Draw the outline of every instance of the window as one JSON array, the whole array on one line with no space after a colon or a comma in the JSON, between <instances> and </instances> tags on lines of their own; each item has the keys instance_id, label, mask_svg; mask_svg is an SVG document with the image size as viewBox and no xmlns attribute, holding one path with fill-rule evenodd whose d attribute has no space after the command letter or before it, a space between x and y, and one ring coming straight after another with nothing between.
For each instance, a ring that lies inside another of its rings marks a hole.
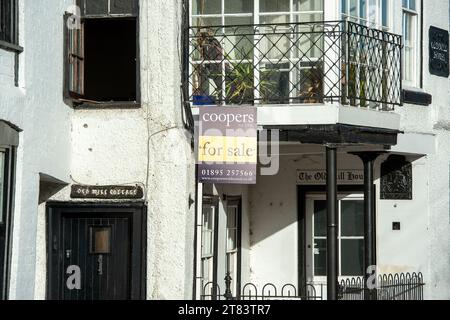
<instances>
[{"instance_id":1,"label":"window","mask_svg":"<svg viewBox=\"0 0 450 320\"><path fill-rule=\"evenodd\" d=\"M104 0L100 1L88 0L77 1L81 14L81 22L76 28L66 28L65 98L77 105L81 104L88 107L116 105L131 106L139 103L138 90L139 82L138 71L138 0ZM66 14L68 20L71 14Z\"/></svg>"},{"instance_id":2,"label":"window","mask_svg":"<svg viewBox=\"0 0 450 320\"><path fill-rule=\"evenodd\" d=\"M347 20L364 25L368 26L368 27L381 29L385 31L389 30L390 22L390 9L389 11L390 0L341 0L341 11L343 20Z\"/></svg>"},{"instance_id":3,"label":"window","mask_svg":"<svg viewBox=\"0 0 450 320\"><path fill-rule=\"evenodd\" d=\"M7 297L9 278L9 270L11 250L12 218L13 212L12 207L14 191L14 171L16 147L18 143L18 132L4 122L0 120L0 300L6 299Z\"/></svg>"},{"instance_id":4,"label":"window","mask_svg":"<svg viewBox=\"0 0 450 320\"><path fill-rule=\"evenodd\" d=\"M18 20L17 16L18 2L17 0L0 0L0 42L4 42L6 44L18 45Z\"/></svg>"},{"instance_id":5,"label":"window","mask_svg":"<svg viewBox=\"0 0 450 320\"><path fill-rule=\"evenodd\" d=\"M414 87L418 85L418 75L419 69L417 65L418 63L418 55L419 51L418 45L419 29L418 31L419 17L418 5L415 0L402 0L403 12L403 36L404 40L403 57L402 65L403 75L403 80L405 81L405 85Z\"/></svg>"},{"instance_id":6,"label":"window","mask_svg":"<svg viewBox=\"0 0 450 320\"><path fill-rule=\"evenodd\" d=\"M241 277L240 262L241 239L240 241L241 229L241 199L228 198L227 202L226 221L226 273L230 274L232 280L231 285L231 290L233 294L239 294L240 290L240 281Z\"/></svg>"},{"instance_id":7,"label":"window","mask_svg":"<svg viewBox=\"0 0 450 320\"><path fill-rule=\"evenodd\" d=\"M312 25L305 24L301 28L304 34L290 31L292 26L282 25L286 23L299 23L318 22L323 20L324 0L192 0L191 26L197 27L206 26L225 26L219 33L214 27L214 37L218 40L214 46L217 53L196 57L200 64L194 72L197 78L192 93L197 96L208 96L217 103L241 103L245 101L259 100L268 103L289 103L289 97L294 95L304 102L319 103L323 94L323 62L319 60L323 51L323 39ZM253 25L258 25L259 32L268 36L260 37L253 35ZM255 78L259 84L255 90L244 89L253 86ZM200 47L205 43L202 38ZM254 63L258 64L255 71Z\"/></svg>"},{"instance_id":8,"label":"window","mask_svg":"<svg viewBox=\"0 0 450 320\"><path fill-rule=\"evenodd\" d=\"M339 276L346 277L362 276L364 272L363 260L364 244L364 202L356 196L343 198L339 202L339 233L338 237L339 253ZM314 200L313 211L313 263L314 267L313 274L316 277L325 277L327 273L326 257L327 255L327 204L326 200Z\"/></svg>"},{"instance_id":9,"label":"window","mask_svg":"<svg viewBox=\"0 0 450 320\"><path fill-rule=\"evenodd\" d=\"M216 223L218 206L216 201L210 201L204 197L204 201L202 213L202 229L201 252L201 276L202 274L201 284L202 292L205 287L205 285L216 280L216 270L215 259L217 251L216 234ZM215 290L214 286L208 289Z\"/></svg>"}]
</instances>

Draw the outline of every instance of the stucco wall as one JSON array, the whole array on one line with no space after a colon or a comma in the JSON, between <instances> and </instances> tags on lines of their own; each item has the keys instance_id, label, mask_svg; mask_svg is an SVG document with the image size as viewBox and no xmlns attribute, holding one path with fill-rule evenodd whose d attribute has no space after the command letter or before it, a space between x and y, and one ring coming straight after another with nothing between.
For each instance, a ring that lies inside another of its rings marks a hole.
<instances>
[{"instance_id":1,"label":"stucco wall","mask_svg":"<svg viewBox=\"0 0 450 320\"><path fill-rule=\"evenodd\" d=\"M189 199L195 199L194 162L190 143L192 139L183 126L180 88L181 82L179 37L181 18L181 1L164 2L153 0L140 2L140 48L141 108L128 110L109 109L93 110L75 110L72 117L71 129L72 164L70 170L71 183L89 185L140 185L144 187L147 206L147 299L191 299L193 281L194 205L189 206ZM56 200L71 201L68 187L52 198ZM45 264L40 260L38 281L42 283L45 279ZM42 239L45 235L44 219L40 219L39 232ZM45 254L45 247L40 247L41 255ZM43 298L42 288L38 298Z\"/></svg>"},{"instance_id":2,"label":"stucco wall","mask_svg":"<svg viewBox=\"0 0 450 320\"><path fill-rule=\"evenodd\" d=\"M12 262L11 266L10 299L32 299L34 295L34 288L36 257L36 248L39 184L39 172L67 181L69 176L70 156L70 118L71 110L62 102L62 56L63 48L62 15L69 1L41 1L20 1L20 27L19 31L20 45L24 47L24 52L20 54L19 79L19 87L14 87L14 54L0 50L0 118L9 121L23 130L20 136L20 146L18 152L14 222Z\"/></svg>"}]
</instances>

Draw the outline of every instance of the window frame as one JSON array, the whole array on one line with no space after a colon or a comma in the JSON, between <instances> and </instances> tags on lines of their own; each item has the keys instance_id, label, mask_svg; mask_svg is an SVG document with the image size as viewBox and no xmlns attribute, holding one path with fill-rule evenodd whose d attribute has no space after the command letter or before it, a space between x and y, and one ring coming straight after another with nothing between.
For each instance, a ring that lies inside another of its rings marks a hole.
<instances>
[{"instance_id":1,"label":"window frame","mask_svg":"<svg viewBox=\"0 0 450 320\"><path fill-rule=\"evenodd\" d=\"M403 43L401 69L402 67L402 80L405 87L419 88L421 86L420 81L421 63L419 66L420 58L420 42L421 8L421 2L416 0L415 4L416 8L414 10L409 7L409 0L402 0L402 29ZM405 39L406 24L406 20L407 16L412 17L414 20L412 24L413 40L413 45L408 47L413 50L412 56L414 60L409 64L413 68L411 72L412 77L411 81L406 79L406 51L407 47ZM408 1L408 6L406 9L403 5L403 1Z\"/></svg>"},{"instance_id":2,"label":"window frame","mask_svg":"<svg viewBox=\"0 0 450 320\"><path fill-rule=\"evenodd\" d=\"M287 17L287 23L298 23L301 16L311 16L320 15L323 17L319 21L323 21L325 16L325 0L317 0L321 2L319 6L322 10L295 10L295 0L289 0L289 11L260 11L260 0L253 0L253 9L251 12L239 13L227 13L225 6L226 0L220 0L221 5L219 13L207 14L198 14L194 13L194 8L193 4L195 0L189 0L189 26L198 26L196 19L215 19L219 20L218 25L212 22L211 26L227 26L226 20L232 18L247 18L251 21L247 23L234 23L229 25L253 25L278 24L278 22L261 22L262 19L273 17ZM295 90L301 90L301 88L296 88L293 84L294 82L293 77L300 79L302 75L299 73L292 72L293 66L289 61L286 65L278 69L281 73L288 77L287 85L284 89L288 92ZM304 62L308 63L311 62L314 64L302 66L298 71L306 71L311 70L323 63L320 58L310 57L303 57L300 63ZM267 66L271 64L271 60L278 61L275 65L281 66L284 63L280 61L278 57L276 57L260 63L259 68L254 74L259 78L259 72ZM220 99L222 105L227 105L225 81L222 81L222 87L218 89L221 94ZM259 40L258 37L253 37L253 46L259 48L264 45L264 42ZM226 67L224 61L221 62L222 75L222 79L227 78L226 71ZM254 97L259 98L262 90L260 88L253 90ZM189 97L194 94L192 86L189 86ZM189 74L193 73L193 69L189 69ZM254 55L258 55L257 50L254 50ZM231 59L230 62L234 63L237 60ZM323 91L323 82L321 85L321 91ZM295 60L293 57L289 60Z\"/></svg>"},{"instance_id":3,"label":"window frame","mask_svg":"<svg viewBox=\"0 0 450 320\"><path fill-rule=\"evenodd\" d=\"M225 260L225 268L226 274L229 270L229 256L234 256L236 269L234 270L234 274L230 274L232 282L231 287L232 293L238 298L240 297L241 293L242 265L241 266L242 254L242 199L240 196L236 197L230 196L226 196L226 222L225 229L226 227ZM231 229L235 234L235 248L230 250L228 247L228 236ZM235 220L234 228L230 228L228 223L229 213L229 209L234 210Z\"/></svg>"},{"instance_id":4,"label":"window frame","mask_svg":"<svg viewBox=\"0 0 450 320\"><path fill-rule=\"evenodd\" d=\"M19 4L19 0L0 0L0 15L4 12L1 6L5 6L6 8L6 3L9 3L9 21L10 23L9 28L5 25L3 26L5 30L3 33L4 35L2 38L2 33L0 33L0 48L8 51L21 52L24 50L19 44L19 12L18 8ZM8 35L11 40L9 41L5 39ZM5 21L2 22L1 15L0 17L0 23L5 23ZM0 31L2 28L0 24Z\"/></svg>"},{"instance_id":5,"label":"window frame","mask_svg":"<svg viewBox=\"0 0 450 320\"><path fill-rule=\"evenodd\" d=\"M81 17L75 17L80 19L80 29L69 30L67 26L68 19L75 15L65 11L64 18L64 80L63 99L66 104L76 109L114 109L118 108L127 109L141 108L141 88L140 65L140 14L139 1L135 0L135 6L133 6L133 12L120 14L107 12L103 14L86 14L84 9L87 0L74 0L80 10ZM84 22L89 19L134 19L136 23L136 94L135 101L92 101L84 98L85 69L84 62L84 42L85 38L84 29ZM71 74L71 70L76 70L72 66L71 59L76 61L80 61L79 76L81 73L82 78L74 79ZM70 40L75 38L74 33L80 32L81 43L72 51ZM77 86L81 90L75 91L70 91ZM108 4L108 10L112 9ZM110 5L112 0L108 0Z\"/></svg>"},{"instance_id":6,"label":"window frame","mask_svg":"<svg viewBox=\"0 0 450 320\"><path fill-rule=\"evenodd\" d=\"M0 145L0 152L4 154L4 161L2 171L3 180L2 184L3 190L3 200L1 204L0 213L2 217L0 225L0 230L1 236L5 239L4 243L0 243L0 268L0 300L4 300L8 299L9 286L12 243L13 218L14 200L15 173L16 151L16 146L6 145Z\"/></svg>"},{"instance_id":7,"label":"window frame","mask_svg":"<svg viewBox=\"0 0 450 320\"><path fill-rule=\"evenodd\" d=\"M364 201L364 195L359 192L353 192L349 194L345 193L346 194L340 193L338 196L338 216L339 220L338 237L338 253L339 251L338 259L338 276L340 279L344 279L364 276L362 275L354 275L350 276L346 275L342 275L342 240L364 240L366 236L343 236L342 233L341 223L342 217L342 209L341 207L342 201ZM325 195L317 193L318 194L310 194L307 196L307 200L310 204L310 225L311 229L309 234L311 237L312 244L310 261L311 267L311 274L313 281L318 283L326 281L326 276L322 275L316 275L315 262L315 245L315 240L326 240L326 236L315 236L315 218L314 205L315 201L325 201Z\"/></svg>"},{"instance_id":8,"label":"window frame","mask_svg":"<svg viewBox=\"0 0 450 320\"><path fill-rule=\"evenodd\" d=\"M348 21L352 21L373 28L389 32L392 28L392 11L393 6L392 1L388 0L375 0L366 0L365 4L366 8L365 13L365 18L361 17L361 11L360 7L361 3L361 0L356 0L357 4L356 10L359 16L354 16L350 14L350 0L340 0L339 15L343 20ZM376 10L375 15L375 21L371 21L370 18L369 19L371 7L370 1L374 1L376 2L375 6ZM387 5L387 25L383 25L383 11L385 8L384 3L388 4ZM346 2L346 13L343 12L344 4Z\"/></svg>"}]
</instances>

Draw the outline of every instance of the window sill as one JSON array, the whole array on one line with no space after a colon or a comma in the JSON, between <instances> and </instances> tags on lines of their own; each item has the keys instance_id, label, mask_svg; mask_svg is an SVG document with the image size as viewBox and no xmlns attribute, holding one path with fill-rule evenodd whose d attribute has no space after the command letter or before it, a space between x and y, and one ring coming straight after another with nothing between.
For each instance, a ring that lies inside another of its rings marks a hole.
<instances>
[{"instance_id":1,"label":"window sill","mask_svg":"<svg viewBox=\"0 0 450 320\"><path fill-rule=\"evenodd\" d=\"M82 110L103 109L137 109L141 107L141 105L139 102L127 101L101 102L97 103L88 102L76 103L76 101L74 101L73 109L78 110Z\"/></svg>"},{"instance_id":2,"label":"window sill","mask_svg":"<svg viewBox=\"0 0 450 320\"><path fill-rule=\"evenodd\" d=\"M0 40L0 49L3 49L7 51L11 51L13 52L20 53L24 51L23 47L4 41Z\"/></svg>"}]
</instances>

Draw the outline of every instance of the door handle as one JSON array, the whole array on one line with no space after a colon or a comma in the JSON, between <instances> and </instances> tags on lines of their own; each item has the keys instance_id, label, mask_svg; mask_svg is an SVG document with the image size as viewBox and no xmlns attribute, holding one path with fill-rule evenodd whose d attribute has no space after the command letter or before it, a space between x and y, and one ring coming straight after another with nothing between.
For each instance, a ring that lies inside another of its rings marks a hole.
<instances>
[{"instance_id":1,"label":"door handle","mask_svg":"<svg viewBox=\"0 0 450 320\"><path fill-rule=\"evenodd\" d=\"M66 250L66 258L68 259L72 258L71 257L72 250Z\"/></svg>"}]
</instances>

